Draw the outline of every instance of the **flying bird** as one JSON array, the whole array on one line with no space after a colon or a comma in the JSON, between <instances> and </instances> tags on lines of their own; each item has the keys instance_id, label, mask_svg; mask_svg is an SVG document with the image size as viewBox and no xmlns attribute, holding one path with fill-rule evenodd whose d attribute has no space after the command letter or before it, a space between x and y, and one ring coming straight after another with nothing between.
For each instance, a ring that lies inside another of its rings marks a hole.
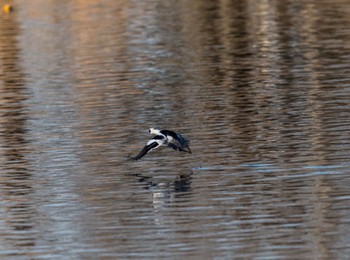
<instances>
[{"instance_id":1,"label":"flying bird","mask_svg":"<svg viewBox=\"0 0 350 260\"><path fill-rule=\"evenodd\" d=\"M139 154L134 157L131 157L131 160L135 161L140 159L148 153L153 150L163 145L171 148L175 150L180 151L191 153L192 153L189 147L189 141L185 139L182 135L173 131L167 130L160 130L152 128L150 128L148 133L156 135L155 136L155 137L148 141L146 145L139 153Z\"/></svg>"}]
</instances>

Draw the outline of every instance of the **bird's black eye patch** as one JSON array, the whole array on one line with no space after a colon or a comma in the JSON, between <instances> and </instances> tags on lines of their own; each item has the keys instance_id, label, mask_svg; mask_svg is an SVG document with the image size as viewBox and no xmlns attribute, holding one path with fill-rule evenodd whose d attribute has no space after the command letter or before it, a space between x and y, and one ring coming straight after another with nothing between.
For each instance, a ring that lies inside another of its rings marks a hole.
<instances>
[{"instance_id":1,"label":"bird's black eye patch","mask_svg":"<svg viewBox=\"0 0 350 260\"><path fill-rule=\"evenodd\" d=\"M151 130L149 128L148 132L151 133Z\"/></svg>"}]
</instances>

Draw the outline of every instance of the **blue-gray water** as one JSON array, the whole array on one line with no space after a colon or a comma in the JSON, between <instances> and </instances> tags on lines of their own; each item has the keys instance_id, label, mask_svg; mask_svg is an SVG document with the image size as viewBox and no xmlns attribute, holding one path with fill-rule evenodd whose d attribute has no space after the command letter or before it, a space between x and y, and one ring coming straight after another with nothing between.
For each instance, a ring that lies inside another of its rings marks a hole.
<instances>
[{"instance_id":1,"label":"blue-gray water","mask_svg":"<svg viewBox=\"0 0 350 260\"><path fill-rule=\"evenodd\" d=\"M275 1L150 0L142 1L108 1L14 0L8 2L15 8L12 13L0 13L0 258L29 259L164 259L349 259L350 250L350 2L341 0ZM192 154L180 153L165 147L159 148L137 162L127 161L128 156L136 155L150 138L147 130L152 127L176 130L191 140Z\"/></svg>"}]
</instances>

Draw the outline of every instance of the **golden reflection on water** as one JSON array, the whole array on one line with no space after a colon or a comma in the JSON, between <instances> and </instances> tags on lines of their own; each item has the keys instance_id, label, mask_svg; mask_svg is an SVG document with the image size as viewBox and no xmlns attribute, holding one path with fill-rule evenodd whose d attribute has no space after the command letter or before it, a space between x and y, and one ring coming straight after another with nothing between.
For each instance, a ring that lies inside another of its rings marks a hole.
<instances>
[{"instance_id":1,"label":"golden reflection on water","mask_svg":"<svg viewBox=\"0 0 350 260\"><path fill-rule=\"evenodd\" d=\"M31 164L27 158L28 150L26 144L28 143L27 136L25 106L23 103L27 99L25 85L25 77L20 62L20 48L17 38L20 32L19 26L15 13L2 13L0 20L0 141L1 145L0 154L1 173L0 178L0 195L2 203L2 215L1 219L3 224L0 229L1 237L1 250L11 252L11 250L17 251L24 247L33 246L36 240L31 233L36 212L35 208L31 203L31 197L33 193L32 181ZM19 235L22 231L25 234Z\"/></svg>"},{"instance_id":2,"label":"golden reflection on water","mask_svg":"<svg viewBox=\"0 0 350 260\"><path fill-rule=\"evenodd\" d=\"M347 255L349 201L347 170L349 163L349 46L350 5L343 1L162 1L28 1L19 0L11 2L15 12L0 15L0 163L0 193L2 209L0 216L1 254L55 258L109 257L116 258L210 257L231 258L285 258L291 255L303 258L341 258ZM192 155L180 154L165 148L156 150L135 164L125 160L140 149L150 138L146 130L151 127L167 128L180 131L191 140Z\"/></svg>"}]
</instances>

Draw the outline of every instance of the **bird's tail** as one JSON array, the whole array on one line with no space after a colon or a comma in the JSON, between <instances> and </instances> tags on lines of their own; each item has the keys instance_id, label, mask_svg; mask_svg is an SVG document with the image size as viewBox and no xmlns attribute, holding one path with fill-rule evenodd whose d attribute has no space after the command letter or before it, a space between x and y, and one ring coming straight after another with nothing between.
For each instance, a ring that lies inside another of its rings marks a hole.
<instances>
[{"instance_id":1,"label":"bird's tail","mask_svg":"<svg viewBox=\"0 0 350 260\"><path fill-rule=\"evenodd\" d=\"M186 148L189 150L182 150L189 153L192 154L192 153L191 149L187 146Z\"/></svg>"}]
</instances>

